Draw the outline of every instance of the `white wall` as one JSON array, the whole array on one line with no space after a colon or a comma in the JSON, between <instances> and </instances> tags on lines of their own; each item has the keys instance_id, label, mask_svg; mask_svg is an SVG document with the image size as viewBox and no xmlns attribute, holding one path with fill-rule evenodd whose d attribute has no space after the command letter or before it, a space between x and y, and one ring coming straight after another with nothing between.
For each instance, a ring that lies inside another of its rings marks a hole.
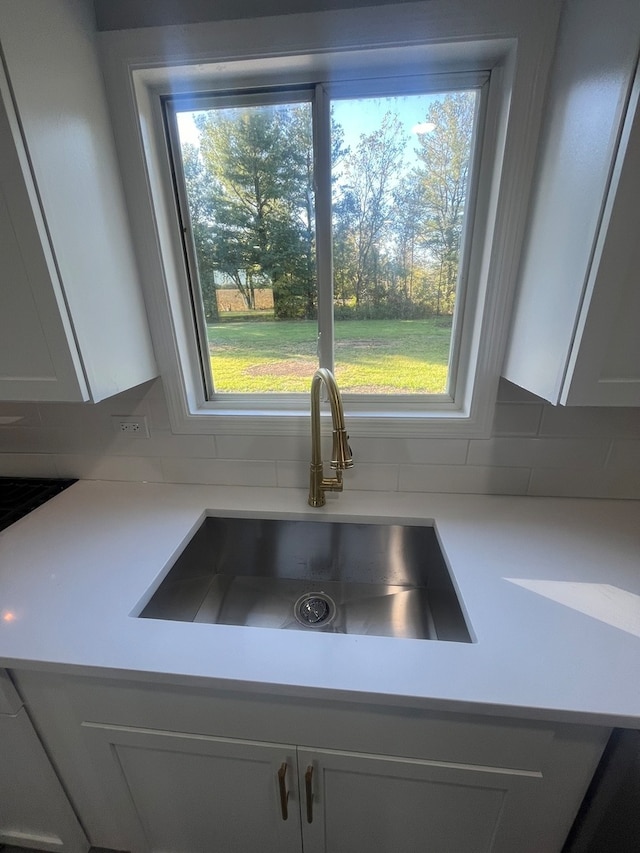
<instances>
[{"instance_id":1,"label":"white wall","mask_svg":"<svg viewBox=\"0 0 640 853\"><path fill-rule=\"evenodd\" d=\"M379 439L359 437L352 441L356 466L345 474L345 489L420 492L439 492L627 498L640 499L640 409L569 408L553 407L503 380L496 409L492 437L487 440L441 439ZM0 403L0 476L36 476L143 481L238 484L307 488L310 437L291 437L227 435L195 436L171 434L162 383L158 380L96 404L56 404ZM150 430L150 439L128 438L115 433L111 415L146 415ZM7 423L11 417L21 417L19 422Z\"/></svg>"}]
</instances>

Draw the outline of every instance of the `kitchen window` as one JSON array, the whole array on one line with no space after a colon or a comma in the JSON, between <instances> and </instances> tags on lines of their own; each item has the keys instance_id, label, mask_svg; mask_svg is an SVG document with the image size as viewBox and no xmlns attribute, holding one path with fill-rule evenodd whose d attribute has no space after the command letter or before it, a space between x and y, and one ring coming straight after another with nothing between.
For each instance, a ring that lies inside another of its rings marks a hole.
<instances>
[{"instance_id":1,"label":"kitchen window","mask_svg":"<svg viewBox=\"0 0 640 853\"><path fill-rule=\"evenodd\" d=\"M253 400L268 407L276 394L293 406L297 394L308 393L310 379L318 365L334 371L346 403L397 409L404 404L455 404L460 350L465 331L464 308L469 285L469 258L488 74L400 77L163 98L193 317L193 326L206 402Z\"/></svg>"},{"instance_id":2,"label":"kitchen window","mask_svg":"<svg viewBox=\"0 0 640 853\"><path fill-rule=\"evenodd\" d=\"M485 19L470 19L464 3L444 21L431 3L394 6L392 18L384 8L292 16L227 22L102 35L104 64L157 360L161 371L173 432L191 434L300 435L308 430L310 377L318 365L333 367L342 391L351 436L486 437L490 432L523 228L544 86L534 83L547 67L533 47L542 41L542 25L520 8L512 23L518 38L505 38L501 27L488 39ZM455 191L443 202L434 176L441 121L449 122L457 109L464 142L448 173ZM242 147L258 129L263 139L254 149L253 185L243 170ZM452 216L439 219L436 198Z\"/></svg>"}]
</instances>

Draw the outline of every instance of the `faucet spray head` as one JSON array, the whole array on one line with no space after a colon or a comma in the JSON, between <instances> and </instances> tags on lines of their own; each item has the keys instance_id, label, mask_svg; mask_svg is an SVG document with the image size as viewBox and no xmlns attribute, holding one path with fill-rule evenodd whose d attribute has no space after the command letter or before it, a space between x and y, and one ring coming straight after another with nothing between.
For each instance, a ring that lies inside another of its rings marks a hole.
<instances>
[{"instance_id":1,"label":"faucet spray head","mask_svg":"<svg viewBox=\"0 0 640 853\"><path fill-rule=\"evenodd\" d=\"M332 456L330 466L332 469L345 470L353 467L352 451L348 443L349 438L345 428L343 428L333 430L333 441Z\"/></svg>"}]
</instances>

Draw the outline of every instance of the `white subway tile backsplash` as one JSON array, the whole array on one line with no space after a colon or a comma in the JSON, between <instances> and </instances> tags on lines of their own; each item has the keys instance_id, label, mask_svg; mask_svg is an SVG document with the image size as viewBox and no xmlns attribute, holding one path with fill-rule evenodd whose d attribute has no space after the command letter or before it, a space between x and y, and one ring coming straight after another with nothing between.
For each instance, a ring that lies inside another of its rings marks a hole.
<instances>
[{"instance_id":1,"label":"white subway tile backsplash","mask_svg":"<svg viewBox=\"0 0 640 853\"><path fill-rule=\"evenodd\" d=\"M461 439L434 439L354 437L350 442L356 463L361 462L435 464L464 464L466 460L468 441Z\"/></svg>"},{"instance_id":2,"label":"white subway tile backsplash","mask_svg":"<svg viewBox=\"0 0 640 853\"><path fill-rule=\"evenodd\" d=\"M632 468L640 473L640 438L637 440L627 440L623 439L613 441L610 454L607 463L608 467L617 468Z\"/></svg>"},{"instance_id":3,"label":"white subway tile backsplash","mask_svg":"<svg viewBox=\"0 0 640 853\"><path fill-rule=\"evenodd\" d=\"M559 407L545 406L539 432L541 436L602 437L640 439L640 408L615 408Z\"/></svg>"},{"instance_id":4,"label":"white subway tile backsplash","mask_svg":"<svg viewBox=\"0 0 640 853\"><path fill-rule=\"evenodd\" d=\"M109 415L114 414L143 415L147 416L150 427L160 430L170 430L170 423L166 400L161 380L158 379L102 401L97 407L105 414Z\"/></svg>"},{"instance_id":5,"label":"white subway tile backsplash","mask_svg":"<svg viewBox=\"0 0 640 853\"><path fill-rule=\"evenodd\" d=\"M289 488L308 488L310 476L310 463L285 460L278 460L276 463L277 479L277 486Z\"/></svg>"},{"instance_id":6,"label":"white subway tile backsplash","mask_svg":"<svg viewBox=\"0 0 640 853\"><path fill-rule=\"evenodd\" d=\"M277 486L276 461L251 461L220 459L206 459L180 458L176 457L162 459L162 468L165 480L169 482L221 485L260 486Z\"/></svg>"},{"instance_id":7,"label":"white subway tile backsplash","mask_svg":"<svg viewBox=\"0 0 640 853\"><path fill-rule=\"evenodd\" d=\"M499 384L497 398L498 402L536 403L545 403L541 398L501 377Z\"/></svg>"},{"instance_id":8,"label":"white subway tile backsplash","mask_svg":"<svg viewBox=\"0 0 640 853\"><path fill-rule=\"evenodd\" d=\"M88 403L38 403L39 417L43 425L51 427L65 427L82 424L89 428L108 424L112 415L132 416L146 415L150 427L169 430L170 426L161 383L151 382L111 397L96 404Z\"/></svg>"},{"instance_id":9,"label":"white subway tile backsplash","mask_svg":"<svg viewBox=\"0 0 640 853\"><path fill-rule=\"evenodd\" d=\"M471 465L498 466L527 466L573 468L578 467L592 468L604 465L609 447L609 441L605 439L582 439L526 438L507 437L470 441L467 463Z\"/></svg>"},{"instance_id":10,"label":"white subway tile backsplash","mask_svg":"<svg viewBox=\"0 0 640 853\"><path fill-rule=\"evenodd\" d=\"M55 448L55 438L51 430L35 427L21 428L18 424L4 427L0 427L0 453L51 453Z\"/></svg>"},{"instance_id":11,"label":"white subway tile backsplash","mask_svg":"<svg viewBox=\"0 0 640 853\"><path fill-rule=\"evenodd\" d=\"M183 434L177 435L168 431L152 429L149 439L140 439L123 436L116 436L118 452L131 453L137 452L141 455L152 455L160 457L213 458L217 456L215 437L210 435L191 435Z\"/></svg>"},{"instance_id":12,"label":"white subway tile backsplash","mask_svg":"<svg viewBox=\"0 0 640 853\"><path fill-rule=\"evenodd\" d=\"M355 490L376 491L398 491L398 466L394 464L384 464L369 463L356 466L343 472L344 490L349 491ZM277 485L282 487L301 488L307 489L309 485L309 462L299 463L284 460L277 463ZM333 476L334 471L325 463L325 476Z\"/></svg>"},{"instance_id":13,"label":"white subway tile backsplash","mask_svg":"<svg viewBox=\"0 0 640 853\"><path fill-rule=\"evenodd\" d=\"M399 466L394 464L384 464L368 463L364 465L357 465L343 473L344 487L350 490L377 491L397 491L399 479Z\"/></svg>"},{"instance_id":14,"label":"white subway tile backsplash","mask_svg":"<svg viewBox=\"0 0 640 853\"><path fill-rule=\"evenodd\" d=\"M601 498L640 499L640 476L637 471L625 469L611 470L606 469L598 472L579 470L541 468L532 470L529 494L533 496L547 496Z\"/></svg>"},{"instance_id":15,"label":"white subway tile backsplash","mask_svg":"<svg viewBox=\"0 0 640 853\"><path fill-rule=\"evenodd\" d=\"M150 428L162 430L171 430L168 411L161 380L157 378L155 381L146 383L102 402L98 404L106 414L120 414L124 412L130 415L146 415ZM127 405L129 397L131 404Z\"/></svg>"},{"instance_id":16,"label":"white subway tile backsplash","mask_svg":"<svg viewBox=\"0 0 640 853\"><path fill-rule=\"evenodd\" d=\"M604 481L607 487L608 495L615 497L636 497L640 499L640 440L629 440L621 439L613 442L610 455L607 460Z\"/></svg>"},{"instance_id":17,"label":"white subway tile backsplash","mask_svg":"<svg viewBox=\"0 0 640 853\"><path fill-rule=\"evenodd\" d=\"M74 477L80 479L93 479L116 480L134 482L162 482L164 479L161 460L157 458L80 454L60 454L55 456L57 475L61 477Z\"/></svg>"},{"instance_id":18,"label":"white subway tile backsplash","mask_svg":"<svg viewBox=\"0 0 640 853\"><path fill-rule=\"evenodd\" d=\"M399 491L428 492L519 495L527 492L530 472L528 468L475 466L441 466L437 465L417 466L401 465L399 469Z\"/></svg>"},{"instance_id":19,"label":"white subway tile backsplash","mask_svg":"<svg viewBox=\"0 0 640 853\"><path fill-rule=\"evenodd\" d=\"M25 402L10 402L0 401L0 418L19 418L16 423L23 427L27 427L40 426L41 422L39 409L37 404ZM2 433L0 428L0 437Z\"/></svg>"},{"instance_id":20,"label":"white subway tile backsplash","mask_svg":"<svg viewBox=\"0 0 640 853\"><path fill-rule=\"evenodd\" d=\"M302 461L310 459L311 447L310 435L290 436L229 435L216 435L216 442L217 454L220 458L233 459L282 460Z\"/></svg>"},{"instance_id":21,"label":"white subway tile backsplash","mask_svg":"<svg viewBox=\"0 0 640 853\"><path fill-rule=\"evenodd\" d=\"M48 443L49 452L58 453L98 455L103 454L107 455L113 452L112 447L118 442L113 430L109 431L106 423L98 421L90 424L83 423L79 424L73 423L66 427L59 425L37 431L33 430L30 439L34 448L41 447ZM138 455L134 452L129 455Z\"/></svg>"},{"instance_id":22,"label":"white subway tile backsplash","mask_svg":"<svg viewBox=\"0 0 640 853\"><path fill-rule=\"evenodd\" d=\"M123 405L130 410L132 414L137 414L136 407L141 406L148 407L148 401L153 397L163 400L163 405L166 409L165 399L161 381L159 380L151 380L104 399L97 404L97 407L102 408L106 411L111 411L114 406L119 408Z\"/></svg>"},{"instance_id":23,"label":"white subway tile backsplash","mask_svg":"<svg viewBox=\"0 0 640 853\"><path fill-rule=\"evenodd\" d=\"M594 497L640 498L640 409L557 408L503 380L500 385L491 439L351 437L355 467L344 474L346 490L560 495ZM0 403L0 476L64 476L141 481L159 481L308 488L311 436L205 435L177 435L171 432L162 382L158 379L97 404ZM115 433L111 416L146 416L150 429L149 439L135 439ZM23 418L15 423L2 423L2 416ZM331 438L322 437L327 456Z\"/></svg>"},{"instance_id":24,"label":"white subway tile backsplash","mask_svg":"<svg viewBox=\"0 0 640 853\"><path fill-rule=\"evenodd\" d=\"M83 428L91 432L96 430L101 431L106 428L108 418L100 403L96 405L88 403L39 403L40 419L43 427L51 429L76 430ZM122 405L122 409L118 414L133 414Z\"/></svg>"},{"instance_id":25,"label":"white subway tile backsplash","mask_svg":"<svg viewBox=\"0 0 640 853\"><path fill-rule=\"evenodd\" d=\"M59 476L54 455L48 454L18 453L0 453L0 477L30 477L55 478Z\"/></svg>"},{"instance_id":26,"label":"white subway tile backsplash","mask_svg":"<svg viewBox=\"0 0 640 853\"><path fill-rule=\"evenodd\" d=\"M543 408L541 404L523 403L496 403L492 433L494 436L503 435L537 435L538 429Z\"/></svg>"}]
</instances>

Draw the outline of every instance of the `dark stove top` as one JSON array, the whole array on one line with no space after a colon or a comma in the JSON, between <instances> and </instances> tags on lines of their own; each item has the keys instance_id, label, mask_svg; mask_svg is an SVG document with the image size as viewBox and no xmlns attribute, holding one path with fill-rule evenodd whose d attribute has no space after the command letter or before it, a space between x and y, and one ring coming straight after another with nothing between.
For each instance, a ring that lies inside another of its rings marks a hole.
<instances>
[{"instance_id":1,"label":"dark stove top","mask_svg":"<svg viewBox=\"0 0 640 853\"><path fill-rule=\"evenodd\" d=\"M76 479L46 479L24 478L8 478L0 477L0 531L4 529L74 483Z\"/></svg>"}]
</instances>

